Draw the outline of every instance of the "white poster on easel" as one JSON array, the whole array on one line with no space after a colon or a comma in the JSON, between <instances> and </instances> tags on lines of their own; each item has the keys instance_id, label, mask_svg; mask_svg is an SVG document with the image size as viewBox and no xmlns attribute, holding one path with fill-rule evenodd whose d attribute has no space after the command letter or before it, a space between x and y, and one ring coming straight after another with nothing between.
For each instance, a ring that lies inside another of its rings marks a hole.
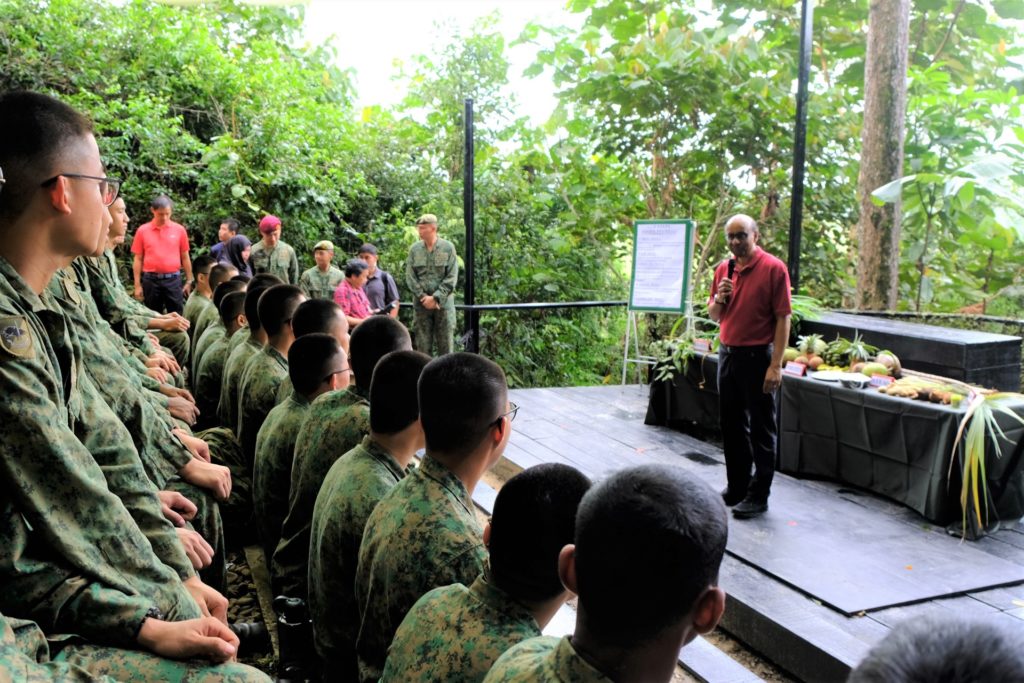
<instances>
[{"instance_id":1,"label":"white poster on easel","mask_svg":"<svg viewBox=\"0 0 1024 683\"><path fill-rule=\"evenodd\" d=\"M685 313L690 290L691 266L695 235L694 222L688 219L637 220L635 224L633 258L629 310L638 311Z\"/></svg>"}]
</instances>

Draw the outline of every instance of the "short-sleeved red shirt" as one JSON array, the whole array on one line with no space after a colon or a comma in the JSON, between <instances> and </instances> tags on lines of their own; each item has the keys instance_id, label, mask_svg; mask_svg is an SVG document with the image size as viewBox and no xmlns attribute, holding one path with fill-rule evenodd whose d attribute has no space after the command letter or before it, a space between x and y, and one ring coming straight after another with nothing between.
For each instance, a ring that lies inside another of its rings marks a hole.
<instances>
[{"instance_id":1,"label":"short-sleeved red shirt","mask_svg":"<svg viewBox=\"0 0 1024 683\"><path fill-rule=\"evenodd\" d=\"M334 296L335 302L339 304L346 316L361 319L371 316L371 309L369 301L363 289L352 287L347 279L342 281L335 291Z\"/></svg>"},{"instance_id":2,"label":"short-sleeved red shirt","mask_svg":"<svg viewBox=\"0 0 1024 683\"><path fill-rule=\"evenodd\" d=\"M773 342L776 318L791 314L790 283L787 267L782 261L757 247L750 262L744 267L736 266L732 278L734 285L733 292L720 317L720 341L729 346L756 346ZM709 305L716 295L720 281L728 276L728 259L719 264L715 272Z\"/></svg>"},{"instance_id":3,"label":"short-sleeved red shirt","mask_svg":"<svg viewBox=\"0 0 1024 683\"><path fill-rule=\"evenodd\" d=\"M151 221L139 227L132 243L131 252L142 256L143 272L162 274L178 272L182 266L181 255L189 252L189 242L186 230L181 224L170 221L160 228L156 228Z\"/></svg>"}]
</instances>

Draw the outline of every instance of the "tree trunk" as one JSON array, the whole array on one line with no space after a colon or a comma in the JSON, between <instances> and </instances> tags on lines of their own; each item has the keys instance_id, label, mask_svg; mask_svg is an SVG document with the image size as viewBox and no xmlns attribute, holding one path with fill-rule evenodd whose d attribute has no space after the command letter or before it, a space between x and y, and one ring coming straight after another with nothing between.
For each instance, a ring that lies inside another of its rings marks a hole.
<instances>
[{"instance_id":1,"label":"tree trunk","mask_svg":"<svg viewBox=\"0 0 1024 683\"><path fill-rule=\"evenodd\" d=\"M871 0L870 8L865 73L864 113L862 131L862 147L858 185L860 216L856 232L859 245L856 305L858 309L891 309L896 307L898 288L900 225L901 207L899 201L877 207L870 199L873 190L902 176L907 91L906 86L910 0Z\"/></svg>"}]
</instances>

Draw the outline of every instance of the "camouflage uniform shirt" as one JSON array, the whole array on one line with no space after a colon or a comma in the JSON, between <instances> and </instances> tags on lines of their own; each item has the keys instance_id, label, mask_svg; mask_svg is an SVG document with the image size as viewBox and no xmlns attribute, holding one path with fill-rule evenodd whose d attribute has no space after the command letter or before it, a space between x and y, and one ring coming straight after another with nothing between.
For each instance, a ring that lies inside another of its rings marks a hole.
<instances>
[{"instance_id":1,"label":"camouflage uniform shirt","mask_svg":"<svg viewBox=\"0 0 1024 683\"><path fill-rule=\"evenodd\" d=\"M201 316L205 311L214 310L213 302L210 298L197 292L192 292L185 303L182 315L190 322L190 332L193 340L198 339L199 333L197 329L198 323Z\"/></svg>"},{"instance_id":2,"label":"camouflage uniform shirt","mask_svg":"<svg viewBox=\"0 0 1024 683\"><path fill-rule=\"evenodd\" d=\"M271 409L276 405L279 386L288 375L288 364L286 358L279 351L268 344L248 360L239 382L237 435L245 457L250 465L250 476L255 455L257 435Z\"/></svg>"},{"instance_id":3,"label":"camouflage uniform shirt","mask_svg":"<svg viewBox=\"0 0 1024 683\"><path fill-rule=\"evenodd\" d=\"M193 384L197 406L200 410L199 425L203 427L212 426L218 424L217 413L222 383L224 368L228 356L229 340L221 326L221 334L204 351L194 377ZM210 339L209 335L204 335L204 339Z\"/></svg>"},{"instance_id":4,"label":"camouflage uniform shirt","mask_svg":"<svg viewBox=\"0 0 1024 683\"><path fill-rule=\"evenodd\" d=\"M548 635L527 640L516 645L501 656L484 679L486 683L611 683L611 679L593 667L577 653L573 647L570 635L559 639Z\"/></svg>"},{"instance_id":5,"label":"camouflage uniform shirt","mask_svg":"<svg viewBox=\"0 0 1024 683\"><path fill-rule=\"evenodd\" d=\"M221 425L226 427L237 433L238 424L240 387L243 374L249 360L262 350L262 346L250 337L241 344L235 345L234 349L230 351L224 366L220 395L218 404L217 413ZM235 334L229 344L229 348L233 343Z\"/></svg>"},{"instance_id":6,"label":"camouflage uniform shirt","mask_svg":"<svg viewBox=\"0 0 1024 683\"><path fill-rule=\"evenodd\" d=\"M389 492L376 507L367 522L359 554L355 591L361 619L357 648L361 681L377 681L382 673L387 650L398 626L414 603L431 589L456 583L470 584L483 570L486 554L482 539L482 530L474 512L473 504L463 482L427 453L419 467Z\"/></svg>"},{"instance_id":7,"label":"camouflage uniform shirt","mask_svg":"<svg viewBox=\"0 0 1024 683\"><path fill-rule=\"evenodd\" d=\"M269 273L278 276L285 284L296 284L299 280L299 269L297 257L293 248L283 241L279 240L275 246L269 249L260 241L253 244L250 253L250 262L252 266L253 274Z\"/></svg>"},{"instance_id":8,"label":"camouflage uniform shirt","mask_svg":"<svg viewBox=\"0 0 1024 683\"><path fill-rule=\"evenodd\" d=\"M367 435L361 442L332 465L317 496L312 519L309 552L309 607L313 625L316 649L325 664L325 670L336 671L342 680L355 680L358 675L355 648L359 625L359 615L353 592L359 549L367 519L380 499L408 474L384 447Z\"/></svg>"},{"instance_id":9,"label":"camouflage uniform shirt","mask_svg":"<svg viewBox=\"0 0 1024 683\"><path fill-rule=\"evenodd\" d=\"M344 278L343 271L331 265L326 273L320 271L319 267L315 266L303 272L299 279L298 284L308 298L333 300L334 292Z\"/></svg>"},{"instance_id":10,"label":"camouflage uniform shirt","mask_svg":"<svg viewBox=\"0 0 1024 683\"><path fill-rule=\"evenodd\" d=\"M0 403L0 609L7 615L33 619L46 631L75 633L100 643L132 647L146 611L155 608L172 620L196 618L200 611L175 572L157 558L143 527L164 531L155 495L122 425L98 396L87 375L81 372L81 351L73 330L48 292L36 295L7 261L0 257L0 394L5 398ZM102 438L104 428L121 427L115 439ZM86 445L101 442L95 457Z\"/></svg>"},{"instance_id":11,"label":"camouflage uniform shirt","mask_svg":"<svg viewBox=\"0 0 1024 683\"><path fill-rule=\"evenodd\" d=\"M253 499L256 522L267 558L271 558L281 535L281 529L288 510L288 491L284 484L290 480L296 438L310 403L304 396L293 391L284 401L270 410L257 435L253 479Z\"/></svg>"},{"instance_id":12,"label":"camouflage uniform shirt","mask_svg":"<svg viewBox=\"0 0 1024 683\"><path fill-rule=\"evenodd\" d=\"M389 649L381 682L445 681L449 683L479 683L503 653L521 641L541 635L541 631L530 611L493 584L485 571L468 589L461 583L434 589L418 600L402 622Z\"/></svg>"},{"instance_id":13,"label":"camouflage uniform shirt","mask_svg":"<svg viewBox=\"0 0 1024 683\"><path fill-rule=\"evenodd\" d=\"M223 330L223 325L218 311L211 301L211 305L200 312L196 322L190 328L189 333L193 342L191 360L193 375L197 370L202 350L205 348L203 340L205 333L214 327L219 325Z\"/></svg>"},{"instance_id":14,"label":"camouflage uniform shirt","mask_svg":"<svg viewBox=\"0 0 1024 683\"><path fill-rule=\"evenodd\" d=\"M281 530L281 538L272 561L272 575L275 593L307 599L307 572L311 521L315 502L323 481L331 467L337 459L359 444L369 431L369 405L366 392L358 387L352 386L345 390L324 393L312 402L297 436L291 474L288 502L288 512Z\"/></svg>"}]
</instances>

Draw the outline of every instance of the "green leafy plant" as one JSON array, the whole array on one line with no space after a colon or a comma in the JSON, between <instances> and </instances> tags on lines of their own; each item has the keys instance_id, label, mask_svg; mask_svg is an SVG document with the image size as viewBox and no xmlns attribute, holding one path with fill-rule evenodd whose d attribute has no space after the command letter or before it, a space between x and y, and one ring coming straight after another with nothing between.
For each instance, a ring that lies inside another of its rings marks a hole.
<instances>
[{"instance_id":1,"label":"green leafy plant","mask_svg":"<svg viewBox=\"0 0 1024 683\"><path fill-rule=\"evenodd\" d=\"M1006 405L1011 400L1019 401L1024 400L1024 395L1010 392L999 392L989 394L977 393L970 401L959 426L953 446L949 471L951 476L955 465L960 460L962 479L960 497L962 512L962 537L979 535L988 525L990 495L988 489L986 473L987 442L997 445L1001 439L1009 441L996 419L1000 413L1024 425L1024 420Z\"/></svg>"}]
</instances>

